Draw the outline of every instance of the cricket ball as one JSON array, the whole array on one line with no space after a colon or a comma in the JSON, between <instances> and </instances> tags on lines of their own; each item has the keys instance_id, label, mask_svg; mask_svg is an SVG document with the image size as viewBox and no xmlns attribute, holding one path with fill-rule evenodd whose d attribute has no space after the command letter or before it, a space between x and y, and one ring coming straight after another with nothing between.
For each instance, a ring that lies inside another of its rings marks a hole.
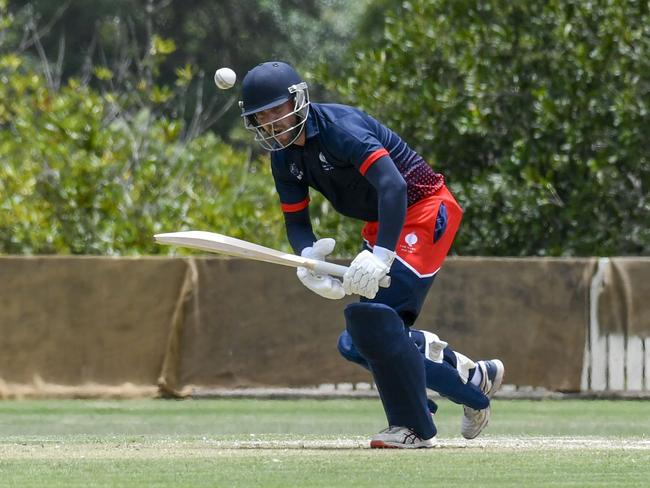
<instances>
[{"instance_id":1,"label":"cricket ball","mask_svg":"<svg viewBox=\"0 0 650 488\"><path fill-rule=\"evenodd\" d=\"M217 69L214 76L214 80L217 87L224 90L231 88L235 84L236 80L236 73L230 68L225 67Z\"/></svg>"}]
</instances>

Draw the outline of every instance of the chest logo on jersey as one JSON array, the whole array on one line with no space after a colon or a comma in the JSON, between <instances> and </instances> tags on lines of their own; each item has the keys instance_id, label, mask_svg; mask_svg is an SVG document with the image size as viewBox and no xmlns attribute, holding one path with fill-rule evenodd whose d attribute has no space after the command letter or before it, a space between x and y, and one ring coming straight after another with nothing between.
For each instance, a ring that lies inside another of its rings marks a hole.
<instances>
[{"instance_id":1,"label":"chest logo on jersey","mask_svg":"<svg viewBox=\"0 0 650 488\"><path fill-rule=\"evenodd\" d=\"M296 164L292 162L289 167L290 172L293 176L299 180L303 179L303 172Z\"/></svg>"},{"instance_id":2,"label":"chest logo on jersey","mask_svg":"<svg viewBox=\"0 0 650 488\"><path fill-rule=\"evenodd\" d=\"M330 171L334 170L334 168L333 164L328 161L327 160L322 152L319 152L319 160L323 171Z\"/></svg>"}]
</instances>

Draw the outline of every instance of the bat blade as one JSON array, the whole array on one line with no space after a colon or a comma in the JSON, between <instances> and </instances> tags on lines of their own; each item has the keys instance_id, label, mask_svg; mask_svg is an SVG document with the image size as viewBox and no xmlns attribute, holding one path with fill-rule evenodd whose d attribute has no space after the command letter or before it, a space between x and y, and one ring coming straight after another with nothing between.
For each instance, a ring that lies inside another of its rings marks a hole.
<instances>
[{"instance_id":1,"label":"bat blade","mask_svg":"<svg viewBox=\"0 0 650 488\"><path fill-rule=\"evenodd\" d=\"M292 267L305 267L319 274L328 274L333 276L342 277L345 273L348 267L333 263L312 259L280 251L239 239L212 232L200 231L183 231L181 232L164 233L154 235L155 241L160 244L173 245L185 247L247 259L267 262ZM390 277L386 276L379 285L387 288L390 284Z\"/></svg>"},{"instance_id":2,"label":"bat blade","mask_svg":"<svg viewBox=\"0 0 650 488\"><path fill-rule=\"evenodd\" d=\"M239 257L261 260L274 257L282 260L295 258L297 256L239 239L212 232L198 231L186 231L182 232L177 232L158 234L154 235L155 241L162 244L175 245Z\"/></svg>"}]
</instances>

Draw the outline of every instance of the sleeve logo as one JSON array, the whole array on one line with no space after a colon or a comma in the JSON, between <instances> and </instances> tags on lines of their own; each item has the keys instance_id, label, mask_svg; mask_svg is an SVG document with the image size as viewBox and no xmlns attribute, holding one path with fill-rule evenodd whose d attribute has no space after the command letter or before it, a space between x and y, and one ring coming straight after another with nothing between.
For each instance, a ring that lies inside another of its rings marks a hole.
<instances>
[{"instance_id":1,"label":"sleeve logo","mask_svg":"<svg viewBox=\"0 0 650 488\"><path fill-rule=\"evenodd\" d=\"M289 168L292 175L300 181L303 177L303 171L300 169L298 167L295 163L291 162Z\"/></svg>"},{"instance_id":2,"label":"sleeve logo","mask_svg":"<svg viewBox=\"0 0 650 488\"><path fill-rule=\"evenodd\" d=\"M325 171L330 171L334 170L334 166L328 161L327 160L322 152L319 152L319 160L321 164L321 168Z\"/></svg>"}]
</instances>

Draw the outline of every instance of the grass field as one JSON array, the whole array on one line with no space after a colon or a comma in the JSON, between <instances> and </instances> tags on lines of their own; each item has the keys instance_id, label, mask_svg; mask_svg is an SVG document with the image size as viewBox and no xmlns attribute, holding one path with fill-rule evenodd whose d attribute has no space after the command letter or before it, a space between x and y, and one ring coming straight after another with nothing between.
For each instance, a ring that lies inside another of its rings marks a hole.
<instances>
[{"instance_id":1,"label":"grass field","mask_svg":"<svg viewBox=\"0 0 650 488\"><path fill-rule=\"evenodd\" d=\"M459 436L461 407L442 400L437 416L439 447L428 450L368 450L368 436L384 427L383 413L377 400L183 400L179 401L153 400L91 401L0 401L0 487L53 486L262 487L370 487L469 486L473 487L588 486L650 486L650 401L516 401L494 400L492 423L480 438L467 442Z\"/></svg>"}]
</instances>

